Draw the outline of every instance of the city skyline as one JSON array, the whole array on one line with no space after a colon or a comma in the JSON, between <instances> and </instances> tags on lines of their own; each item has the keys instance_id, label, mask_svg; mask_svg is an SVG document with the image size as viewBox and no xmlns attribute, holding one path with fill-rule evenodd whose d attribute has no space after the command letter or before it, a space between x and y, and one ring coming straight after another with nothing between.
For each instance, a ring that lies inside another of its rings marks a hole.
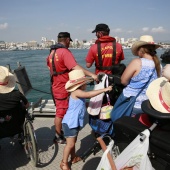
<instances>
[{"instance_id":1,"label":"city skyline","mask_svg":"<svg viewBox=\"0 0 170 170\"><path fill-rule=\"evenodd\" d=\"M67 1L43 0L32 0L28 1L24 0L2 0L0 8L0 40L7 42L26 42L34 40L40 43L42 37L46 37L49 40L57 40L57 34L62 31L70 32L72 39L77 39L80 41L85 40L89 41L92 39L96 38L95 33L90 33L93 31L97 23L105 23L109 25L110 29L110 36L117 37L128 39L129 38L138 38L142 35L152 35L157 42L170 41L170 23L168 23L168 13L170 2L169 0L159 1L161 0L149 0L151 1L144 0L138 2L134 0L127 1L123 0L108 0L105 2L101 0L82 1L81 3L77 0L72 1L66 0Z\"/></svg>"}]
</instances>

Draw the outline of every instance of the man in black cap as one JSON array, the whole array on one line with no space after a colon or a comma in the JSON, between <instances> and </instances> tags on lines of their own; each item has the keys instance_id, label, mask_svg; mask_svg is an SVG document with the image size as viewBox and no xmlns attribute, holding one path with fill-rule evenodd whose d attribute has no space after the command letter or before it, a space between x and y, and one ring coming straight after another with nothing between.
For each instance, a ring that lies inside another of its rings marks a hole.
<instances>
[{"instance_id":1,"label":"man in black cap","mask_svg":"<svg viewBox=\"0 0 170 170\"><path fill-rule=\"evenodd\" d=\"M98 72L103 72L107 74L112 74L112 65L120 63L121 60L124 60L124 53L122 47L123 46L115 41L117 40L113 37L109 36L110 30L108 25L102 23L97 25L96 26L95 30L92 31L92 33L96 33L97 39L94 45L91 46L86 57L86 67L89 68L93 65L94 61L95 62L96 70L96 74L100 73ZM114 56L115 58L115 59L113 58Z\"/></svg>"},{"instance_id":2,"label":"man in black cap","mask_svg":"<svg viewBox=\"0 0 170 170\"><path fill-rule=\"evenodd\" d=\"M97 76L93 73L85 69L78 64L77 63L73 55L69 49L70 41L72 41L70 34L71 33L65 32L60 32L58 35L58 42L57 44L52 46L50 52L49 56L47 58L47 66L48 66L50 70L51 80L52 93L54 102L56 106L56 114L54 124L55 122L56 137L55 135L54 142L57 143L64 144L65 142L65 138L64 138L61 130L62 126L61 122L65 114L68 107L68 93L65 89L65 85L66 83L69 79L68 74L71 70L75 70L75 69L79 70L82 69L87 76L91 76L95 80L97 80Z\"/></svg>"}]
</instances>

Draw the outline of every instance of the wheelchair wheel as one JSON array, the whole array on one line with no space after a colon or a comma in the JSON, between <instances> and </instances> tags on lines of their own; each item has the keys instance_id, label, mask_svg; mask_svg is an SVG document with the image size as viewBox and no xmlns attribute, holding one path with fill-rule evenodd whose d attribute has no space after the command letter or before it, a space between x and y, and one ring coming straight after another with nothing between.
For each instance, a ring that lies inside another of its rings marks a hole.
<instances>
[{"instance_id":1,"label":"wheelchair wheel","mask_svg":"<svg viewBox=\"0 0 170 170\"><path fill-rule=\"evenodd\" d=\"M25 132L24 130L25 142L25 150L28 158L31 159L31 160L35 167L36 165L37 167L38 161L38 148L36 138L34 131L34 129L32 123L30 121L26 121L25 124L25 128L24 126Z\"/></svg>"}]
</instances>

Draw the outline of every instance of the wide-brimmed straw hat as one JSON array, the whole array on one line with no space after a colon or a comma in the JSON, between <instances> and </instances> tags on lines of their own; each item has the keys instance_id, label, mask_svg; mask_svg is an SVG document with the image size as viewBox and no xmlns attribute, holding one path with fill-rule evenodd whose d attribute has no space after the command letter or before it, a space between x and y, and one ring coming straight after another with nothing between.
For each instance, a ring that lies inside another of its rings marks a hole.
<instances>
[{"instance_id":1,"label":"wide-brimmed straw hat","mask_svg":"<svg viewBox=\"0 0 170 170\"><path fill-rule=\"evenodd\" d=\"M69 73L69 81L66 83L65 88L68 92L71 92L75 90L79 87L82 86L82 85L87 83L93 81L93 78L91 77L86 77L83 71L84 70L74 70L70 72Z\"/></svg>"},{"instance_id":2,"label":"wide-brimmed straw hat","mask_svg":"<svg viewBox=\"0 0 170 170\"><path fill-rule=\"evenodd\" d=\"M15 87L16 82L15 79L14 75L9 72L8 68L4 67L5 66L0 66L0 93L8 93L12 91Z\"/></svg>"},{"instance_id":3,"label":"wide-brimmed straw hat","mask_svg":"<svg viewBox=\"0 0 170 170\"><path fill-rule=\"evenodd\" d=\"M151 82L147 89L146 94L147 95L149 100L151 104L154 109L163 113L170 113L170 83L168 79L164 77L160 77L162 78L159 78Z\"/></svg>"},{"instance_id":4,"label":"wide-brimmed straw hat","mask_svg":"<svg viewBox=\"0 0 170 170\"><path fill-rule=\"evenodd\" d=\"M132 46L131 50L133 54L133 55L138 56L138 51L139 47L146 45L147 45L155 46L155 50L156 49L162 46L159 45L154 43L153 37L149 35L144 35L140 37L140 40L135 42Z\"/></svg>"}]
</instances>

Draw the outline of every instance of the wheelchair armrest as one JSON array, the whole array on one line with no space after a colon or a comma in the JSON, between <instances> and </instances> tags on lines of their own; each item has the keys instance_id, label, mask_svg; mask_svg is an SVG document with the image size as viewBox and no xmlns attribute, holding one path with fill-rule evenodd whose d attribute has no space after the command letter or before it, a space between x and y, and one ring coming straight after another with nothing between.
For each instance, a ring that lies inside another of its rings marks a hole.
<instances>
[{"instance_id":1,"label":"wheelchair armrest","mask_svg":"<svg viewBox=\"0 0 170 170\"><path fill-rule=\"evenodd\" d=\"M123 85L121 84L121 80L120 76L114 75L108 75L109 82L117 85Z\"/></svg>"},{"instance_id":2,"label":"wheelchair armrest","mask_svg":"<svg viewBox=\"0 0 170 170\"><path fill-rule=\"evenodd\" d=\"M142 107L143 112L151 116L152 117L159 119L170 119L170 114L168 113L163 113L156 110L152 107L149 101L150 100L145 100L147 101L142 102L141 109Z\"/></svg>"}]
</instances>

